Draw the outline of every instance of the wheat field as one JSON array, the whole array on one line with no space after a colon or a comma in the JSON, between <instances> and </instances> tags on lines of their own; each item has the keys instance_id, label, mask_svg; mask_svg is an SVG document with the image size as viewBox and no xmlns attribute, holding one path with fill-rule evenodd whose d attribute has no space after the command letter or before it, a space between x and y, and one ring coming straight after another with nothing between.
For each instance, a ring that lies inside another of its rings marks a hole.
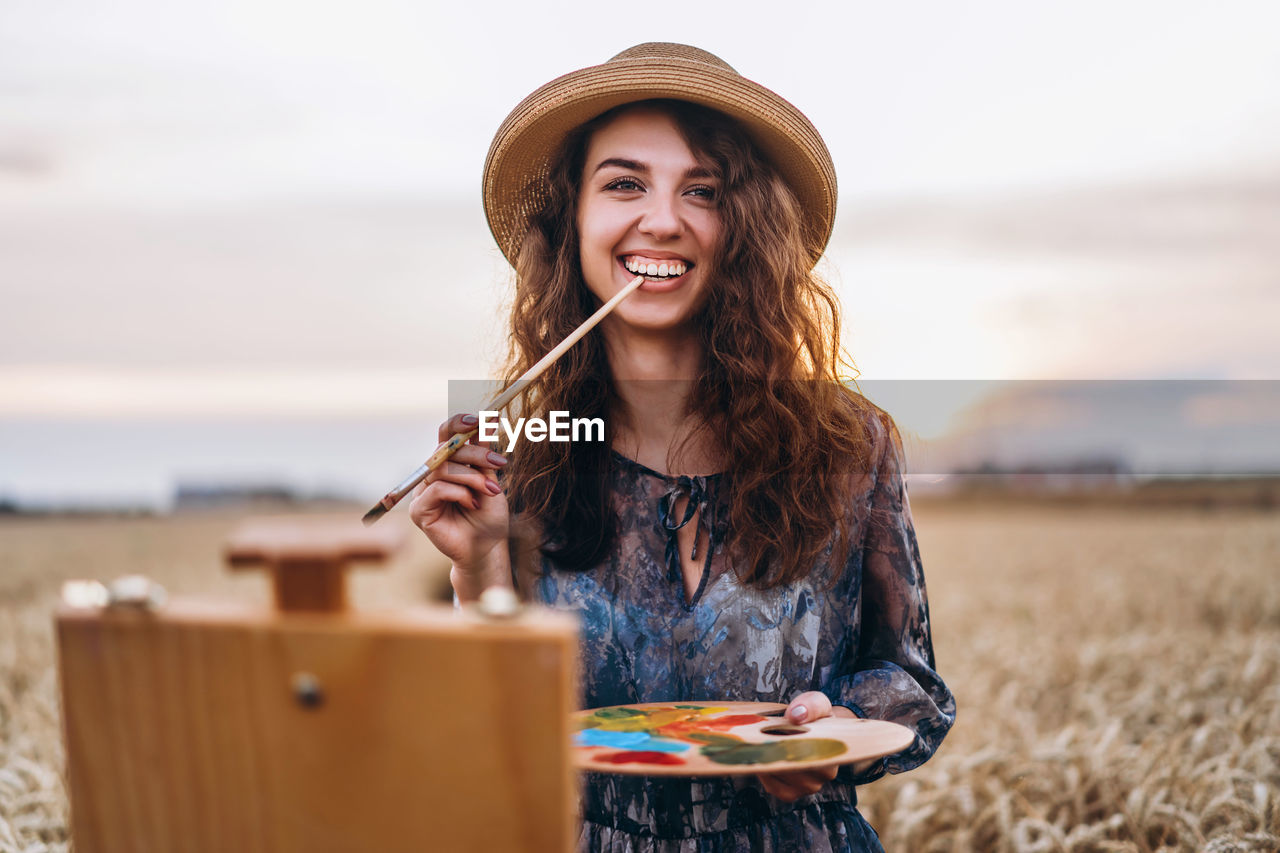
<instances>
[{"instance_id":1,"label":"wheat field","mask_svg":"<svg viewBox=\"0 0 1280 853\"><path fill-rule=\"evenodd\" d=\"M917 770L860 788L860 806L890 851L1214 851L1280 851L1280 512L1242 509L1215 511L1124 507L964 504L953 501L918 505L916 517L927 572L938 668L958 696L958 723L933 760ZM0 518L0 852L69 850L50 611L64 579L146 573L175 593L265 599L266 581L252 575L231 576L220 567L219 545L240 518L224 513L152 518ZM352 596L362 607L418 600L440 591L443 569L421 537L413 537L407 553L384 571L357 572Z\"/></svg>"}]
</instances>

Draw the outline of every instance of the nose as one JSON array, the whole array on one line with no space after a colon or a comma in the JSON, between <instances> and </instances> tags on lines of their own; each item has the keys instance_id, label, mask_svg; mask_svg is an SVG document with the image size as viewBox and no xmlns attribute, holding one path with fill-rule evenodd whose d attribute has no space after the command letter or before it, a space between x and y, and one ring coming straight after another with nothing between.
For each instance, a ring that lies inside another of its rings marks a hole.
<instances>
[{"instance_id":1,"label":"nose","mask_svg":"<svg viewBox=\"0 0 1280 853\"><path fill-rule=\"evenodd\" d=\"M675 200L658 193L653 193L646 200L638 226L638 231L658 240L668 240L680 236L684 226Z\"/></svg>"}]
</instances>

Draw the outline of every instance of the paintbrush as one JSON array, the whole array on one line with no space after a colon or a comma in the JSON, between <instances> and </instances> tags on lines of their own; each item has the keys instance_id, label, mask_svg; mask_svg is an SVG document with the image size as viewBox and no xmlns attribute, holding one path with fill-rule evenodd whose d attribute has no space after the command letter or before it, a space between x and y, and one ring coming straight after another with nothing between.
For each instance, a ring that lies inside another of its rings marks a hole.
<instances>
[{"instance_id":1,"label":"paintbrush","mask_svg":"<svg viewBox=\"0 0 1280 853\"><path fill-rule=\"evenodd\" d=\"M629 284L616 294L490 403L485 410L490 411L501 410L511 402L523 388L536 379L621 302L637 289L645 280L644 276L638 274ZM371 509L363 517L363 523L370 526L392 508L434 470L477 434L477 429L463 433L454 434L431 455L425 463L393 490L389 492Z\"/></svg>"}]
</instances>

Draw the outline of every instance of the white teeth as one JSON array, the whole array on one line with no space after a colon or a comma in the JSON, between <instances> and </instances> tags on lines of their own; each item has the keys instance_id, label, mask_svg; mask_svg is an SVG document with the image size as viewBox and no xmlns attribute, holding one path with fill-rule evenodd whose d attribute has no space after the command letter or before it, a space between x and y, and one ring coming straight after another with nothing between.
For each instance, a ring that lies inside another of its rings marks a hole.
<instances>
[{"instance_id":1,"label":"white teeth","mask_svg":"<svg viewBox=\"0 0 1280 853\"><path fill-rule=\"evenodd\" d=\"M630 272L643 275L666 277L674 277L682 275L687 271L687 265L683 262L676 261L650 262L646 263L634 257L624 258L624 267Z\"/></svg>"}]
</instances>

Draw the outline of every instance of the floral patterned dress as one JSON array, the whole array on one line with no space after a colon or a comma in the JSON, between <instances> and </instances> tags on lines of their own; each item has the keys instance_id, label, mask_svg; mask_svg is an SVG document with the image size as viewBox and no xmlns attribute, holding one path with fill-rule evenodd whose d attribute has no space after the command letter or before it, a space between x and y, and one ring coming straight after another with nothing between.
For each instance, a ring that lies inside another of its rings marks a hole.
<instances>
[{"instance_id":1,"label":"floral patterned dress","mask_svg":"<svg viewBox=\"0 0 1280 853\"><path fill-rule=\"evenodd\" d=\"M580 849L594 851L881 851L877 834L857 811L855 785L920 765L934 752L955 718L954 698L935 670L923 573L903 480L901 452L887 430L874 418L873 466L849 500L854 519L854 547L834 587L830 561L821 561L804 580L765 592L739 583L726 564L728 474L671 478L614 453L610 487L620 535L603 563L585 572L560 571L544 557L531 597L580 617L583 708L641 702L720 700L787 702L803 691L819 690L860 717L890 720L916 729L914 745L855 776L847 766L819 792L788 804L768 795L754 776L689 779L587 773L583 776ZM676 531L694 519L708 529L710 543L699 589L687 600L676 547ZM687 497L685 511L676 517L675 508Z\"/></svg>"}]
</instances>

